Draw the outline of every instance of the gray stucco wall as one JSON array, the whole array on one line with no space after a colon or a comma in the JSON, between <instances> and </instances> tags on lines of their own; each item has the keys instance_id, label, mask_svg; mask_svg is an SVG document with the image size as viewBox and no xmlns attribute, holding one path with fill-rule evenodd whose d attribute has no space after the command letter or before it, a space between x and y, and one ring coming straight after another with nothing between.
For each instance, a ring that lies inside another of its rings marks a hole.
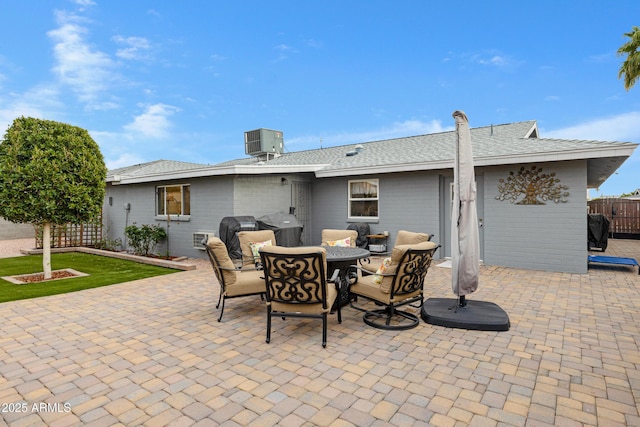
<instances>
[{"instance_id":1,"label":"gray stucco wall","mask_svg":"<svg viewBox=\"0 0 640 427\"><path fill-rule=\"evenodd\" d=\"M220 223L223 217L251 215L257 218L266 214L281 212L288 212L291 204L291 186L294 181L308 181L310 178L300 175L256 175L238 177L228 176L201 178L158 183L133 184L114 186L108 185L104 208L104 221L109 237L113 239L119 238L125 243L124 230L127 225L158 224L168 231L168 248L165 241L156 248L157 253L201 258L205 258L205 252L193 247L193 233L213 231L218 236ZM169 222L164 218L155 216L155 188L159 185L190 184L191 212L190 218L180 221L173 220ZM130 203L130 209L128 213L124 208L125 203Z\"/></svg>"},{"instance_id":2,"label":"gray stucco wall","mask_svg":"<svg viewBox=\"0 0 640 427\"><path fill-rule=\"evenodd\" d=\"M18 224L7 221L0 217L0 240L7 240L18 239L33 238L35 237L35 233L33 225L29 224Z\"/></svg>"},{"instance_id":3,"label":"gray stucco wall","mask_svg":"<svg viewBox=\"0 0 640 427\"><path fill-rule=\"evenodd\" d=\"M507 177L510 171L517 171L521 165L484 168L476 172L483 176L484 206L484 246L483 261L488 265L583 273L587 273L586 214L586 161L537 164L546 173L555 172L562 184L569 187L570 197L567 203L548 202L544 205L519 205L497 200L499 180ZM274 212L287 212L292 203L292 182L311 182L310 217L308 221L309 237L305 244L320 244L321 230L325 228L345 229L348 225L348 177L316 179L309 175L266 175L262 176L224 176L163 183L168 184L191 184L191 216L189 221L170 221L169 226L169 254L205 258L204 252L193 248L193 233L201 231L218 231L221 218L228 216L251 215L257 217ZM443 244L440 234L448 222L442 217L441 202L446 203L446 195L441 195L443 176L450 176L450 171L400 173L351 178L377 178L379 182L379 220L369 223L373 234L389 231L388 246L393 247L398 230L420 231L434 234L433 241ZM111 238L119 237L124 240L124 227L131 224L159 224L166 228L168 222L155 217L155 183L148 184L108 186L104 209L105 226ZM157 253L165 253L167 249L165 244L158 247ZM131 209L127 216L123 205L131 202ZM445 254L441 248L435 256L441 259ZM107 203L111 196L112 204Z\"/></svg>"},{"instance_id":4,"label":"gray stucco wall","mask_svg":"<svg viewBox=\"0 0 640 427\"><path fill-rule=\"evenodd\" d=\"M561 184L568 186L570 195L566 203L556 203L549 201L542 205L519 205L497 200L499 179L508 177L510 171L516 172L521 165L506 166L488 169L484 171L485 198L484 203L484 260L485 264L532 269L581 273L587 272L586 167L585 161L573 161L537 164L546 173L555 172Z\"/></svg>"},{"instance_id":5,"label":"gray stucco wall","mask_svg":"<svg viewBox=\"0 0 640 427\"><path fill-rule=\"evenodd\" d=\"M157 183L151 183L111 186L107 186L106 202L103 211L104 223L108 230L108 234L112 239L119 238L125 243L124 231L125 227L134 223L138 225L149 224L161 225L168 233L168 240L160 244L156 249L157 253L201 258L205 257L204 251L193 248L193 233L204 231L214 231L217 236L220 221L223 217L233 215L234 198L232 177L216 177L214 178L199 178L160 183L164 185L177 184L190 184L191 204L191 215L187 220L173 220L169 222L164 218L155 217L155 192ZM124 208L125 203L130 203L130 209L128 213ZM112 205L108 205L110 196L112 200Z\"/></svg>"},{"instance_id":6,"label":"gray stucco wall","mask_svg":"<svg viewBox=\"0 0 640 427\"><path fill-rule=\"evenodd\" d=\"M440 228L439 209L439 175L436 171L422 173L406 173L375 175L363 177L350 177L330 178L318 180L313 186L313 240L318 244L321 240L321 231L325 228L345 229L350 223L348 216L348 179L379 179L379 220L374 222L369 221L372 233L380 233L384 231L389 231L388 247L393 247L398 230L405 230L435 234L434 241L438 241L438 232Z\"/></svg>"}]
</instances>

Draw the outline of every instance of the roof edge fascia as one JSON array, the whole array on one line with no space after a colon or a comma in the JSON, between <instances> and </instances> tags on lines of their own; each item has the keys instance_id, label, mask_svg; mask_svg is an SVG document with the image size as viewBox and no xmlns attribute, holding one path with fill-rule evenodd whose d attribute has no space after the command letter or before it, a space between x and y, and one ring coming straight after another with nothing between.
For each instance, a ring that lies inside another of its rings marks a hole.
<instances>
[{"instance_id":1,"label":"roof edge fascia","mask_svg":"<svg viewBox=\"0 0 640 427\"><path fill-rule=\"evenodd\" d=\"M630 157L638 144L632 144L622 147L616 147L598 148L586 150L563 151L517 155L511 154L502 156L474 157L474 166L494 166L512 164L546 162L564 161L599 158L616 157ZM454 165L454 159L444 161L412 163L397 165L369 166L365 167L354 167L347 169L320 170L316 172L316 177L321 178L360 175L365 175L417 171L447 169L452 169Z\"/></svg>"},{"instance_id":2,"label":"roof edge fascia","mask_svg":"<svg viewBox=\"0 0 640 427\"><path fill-rule=\"evenodd\" d=\"M213 167L199 168L166 172L162 172L140 176L114 175L110 177L108 176L106 180L114 185L143 183L169 180L215 176L238 175L280 174L289 173L313 173L327 166L326 164L303 165L270 165L263 164L259 165L235 165L220 167Z\"/></svg>"}]
</instances>

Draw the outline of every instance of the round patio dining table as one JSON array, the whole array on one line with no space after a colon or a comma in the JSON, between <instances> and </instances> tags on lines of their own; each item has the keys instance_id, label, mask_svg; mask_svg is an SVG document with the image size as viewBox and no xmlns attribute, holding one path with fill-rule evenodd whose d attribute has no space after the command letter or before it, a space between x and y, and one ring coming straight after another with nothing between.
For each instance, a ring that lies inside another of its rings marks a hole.
<instances>
[{"instance_id":1,"label":"round patio dining table","mask_svg":"<svg viewBox=\"0 0 640 427\"><path fill-rule=\"evenodd\" d=\"M338 279L340 292L339 299L339 303L343 306L349 303L349 273L350 267L354 265L358 260L369 258L370 254L369 250L357 247L323 246L326 250L326 255L328 275L332 275L335 270L339 269Z\"/></svg>"}]
</instances>

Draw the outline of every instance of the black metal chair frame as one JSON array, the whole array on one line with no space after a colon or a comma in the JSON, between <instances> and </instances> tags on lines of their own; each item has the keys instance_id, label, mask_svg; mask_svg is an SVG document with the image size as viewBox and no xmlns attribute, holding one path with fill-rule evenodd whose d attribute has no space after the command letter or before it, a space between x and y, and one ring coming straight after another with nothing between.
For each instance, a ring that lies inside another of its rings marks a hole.
<instances>
[{"instance_id":1,"label":"black metal chair frame","mask_svg":"<svg viewBox=\"0 0 640 427\"><path fill-rule=\"evenodd\" d=\"M215 274L220 285L220 292L219 299L216 305L216 309L221 308L218 322L221 322L225 306L225 300L231 298L238 298L247 296L260 295L261 299L264 300L264 292L241 294L243 295L230 296L226 296L226 285L222 271L235 271L237 272L255 270L260 270L260 269L252 267L235 268L233 269L221 267L219 261L212 250L205 244L205 249L213 268Z\"/></svg>"},{"instance_id":2,"label":"black metal chair frame","mask_svg":"<svg viewBox=\"0 0 640 427\"><path fill-rule=\"evenodd\" d=\"M260 253L265 274L267 309L267 321L266 342L269 343L271 339L271 325L273 317L282 317L283 321L287 317L312 318L322 319L322 346L326 348L327 338L327 320L329 311L326 287L328 282L334 284L339 294L338 268L334 271L331 279L326 279L326 275L321 252L298 254L280 254L265 252ZM323 314L313 314L293 311L276 311L272 309L272 302L277 302L302 306L321 303L323 308ZM336 298L333 309L337 312L338 323L342 322L339 298ZM295 273L300 270L300 265L304 266L302 275Z\"/></svg>"},{"instance_id":3,"label":"black metal chair frame","mask_svg":"<svg viewBox=\"0 0 640 427\"><path fill-rule=\"evenodd\" d=\"M398 270L392 274L379 274L384 277L393 277L390 292L390 300L419 291L418 295L404 299L397 303L392 302L388 303L374 299L364 295L356 294L355 295L385 306L383 309L370 310L354 305L358 298L351 298L351 307L364 312L363 319L366 324L376 328L388 330L406 330L416 327L419 323L419 316L396 308L406 305L415 308L421 308L423 301L423 287L425 278L435 253L439 246L431 249L408 249L402 257L398 265ZM363 272L370 273L358 266L354 266ZM392 324L395 315L397 322ZM410 321L402 323L403 318ZM417 305L411 305L416 302L420 303Z\"/></svg>"}]
</instances>

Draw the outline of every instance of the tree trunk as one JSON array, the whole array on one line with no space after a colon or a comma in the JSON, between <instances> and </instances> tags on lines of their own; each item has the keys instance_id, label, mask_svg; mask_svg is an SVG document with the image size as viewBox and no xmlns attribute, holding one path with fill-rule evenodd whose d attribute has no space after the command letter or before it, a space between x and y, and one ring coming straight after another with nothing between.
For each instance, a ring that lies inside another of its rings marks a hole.
<instances>
[{"instance_id":1,"label":"tree trunk","mask_svg":"<svg viewBox=\"0 0 640 427\"><path fill-rule=\"evenodd\" d=\"M51 263L51 240L50 236L51 232L51 223L46 221L43 225L43 265L44 279L47 280L52 278Z\"/></svg>"}]
</instances>

